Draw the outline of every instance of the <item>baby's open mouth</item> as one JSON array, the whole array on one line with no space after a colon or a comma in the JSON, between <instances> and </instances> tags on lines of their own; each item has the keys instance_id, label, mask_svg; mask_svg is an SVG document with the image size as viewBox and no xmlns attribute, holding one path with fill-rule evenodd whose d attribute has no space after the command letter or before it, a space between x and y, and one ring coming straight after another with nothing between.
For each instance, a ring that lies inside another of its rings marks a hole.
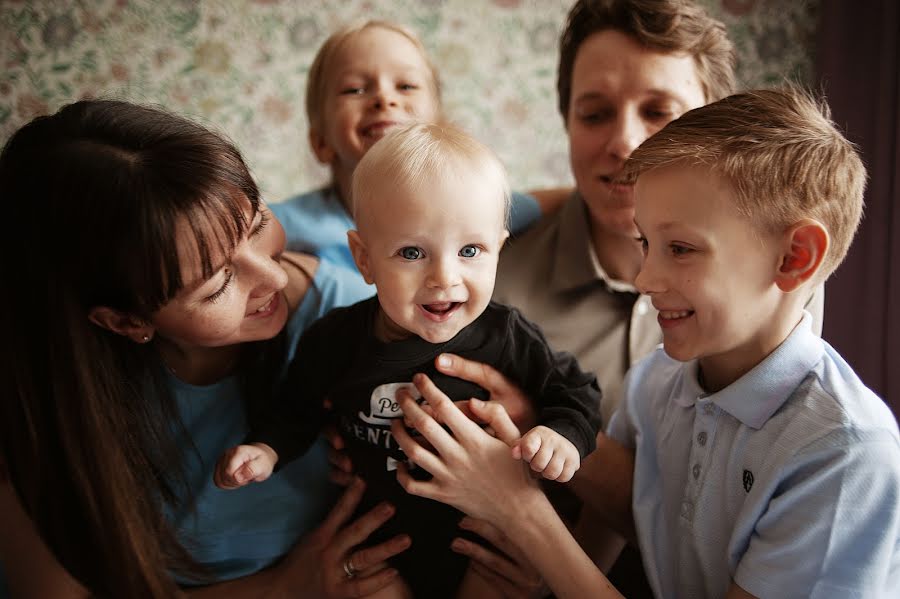
<instances>
[{"instance_id":1,"label":"baby's open mouth","mask_svg":"<svg viewBox=\"0 0 900 599\"><path fill-rule=\"evenodd\" d=\"M437 315L443 315L452 311L461 304L458 302L438 302L440 303L422 304L423 309L430 313Z\"/></svg>"}]
</instances>

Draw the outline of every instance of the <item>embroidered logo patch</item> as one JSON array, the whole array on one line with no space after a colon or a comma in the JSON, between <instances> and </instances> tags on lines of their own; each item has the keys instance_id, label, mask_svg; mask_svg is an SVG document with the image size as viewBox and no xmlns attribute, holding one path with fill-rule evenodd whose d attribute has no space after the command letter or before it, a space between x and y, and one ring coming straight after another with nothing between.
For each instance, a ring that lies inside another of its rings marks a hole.
<instances>
[{"instance_id":1,"label":"embroidered logo patch","mask_svg":"<svg viewBox=\"0 0 900 599\"><path fill-rule=\"evenodd\" d=\"M754 481L754 476L752 472L745 469L743 472L743 486L746 492L750 491L753 485Z\"/></svg>"}]
</instances>

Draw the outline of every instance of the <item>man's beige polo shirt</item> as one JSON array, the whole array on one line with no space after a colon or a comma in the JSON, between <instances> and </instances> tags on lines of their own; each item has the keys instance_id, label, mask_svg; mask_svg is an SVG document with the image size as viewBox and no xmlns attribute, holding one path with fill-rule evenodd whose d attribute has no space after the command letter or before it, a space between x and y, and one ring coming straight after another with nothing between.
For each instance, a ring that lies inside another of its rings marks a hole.
<instances>
[{"instance_id":1,"label":"man's beige polo shirt","mask_svg":"<svg viewBox=\"0 0 900 599\"><path fill-rule=\"evenodd\" d=\"M604 425L621 399L622 383L627 369L657 346L662 340L656 312L648 298L639 294L632 284L611 279L599 263L590 238L586 209L579 195L573 194L557 214L545 218L532 229L512 242L501 253L494 299L519 308L526 317L539 325L553 348L574 353L583 369L596 373L603 395L601 409Z\"/></svg>"}]
</instances>

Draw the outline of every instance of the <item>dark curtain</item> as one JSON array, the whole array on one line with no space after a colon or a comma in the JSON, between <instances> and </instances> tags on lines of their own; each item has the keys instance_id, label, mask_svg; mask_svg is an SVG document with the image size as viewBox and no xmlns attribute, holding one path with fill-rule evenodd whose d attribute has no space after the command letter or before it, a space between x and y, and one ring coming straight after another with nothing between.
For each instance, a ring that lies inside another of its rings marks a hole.
<instances>
[{"instance_id":1,"label":"dark curtain","mask_svg":"<svg viewBox=\"0 0 900 599\"><path fill-rule=\"evenodd\" d=\"M869 174L864 219L846 260L826 285L826 303L823 335L847 360L866 384L887 401L896 417L900 417L900 253L900 60L898 56L898 39L900 35L900 4L895 0L821 0L817 60L820 83L828 98L834 120L860 149Z\"/></svg>"}]
</instances>

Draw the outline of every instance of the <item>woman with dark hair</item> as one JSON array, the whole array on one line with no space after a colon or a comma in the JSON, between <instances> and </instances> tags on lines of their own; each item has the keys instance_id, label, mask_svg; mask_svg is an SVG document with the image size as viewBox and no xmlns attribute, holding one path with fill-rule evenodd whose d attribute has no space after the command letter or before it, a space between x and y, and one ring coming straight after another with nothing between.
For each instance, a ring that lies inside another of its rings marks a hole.
<instances>
[{"instance_id":1,"label":"woman with dark hair","mask_svg":"<svg viewBox=\"0 0 900 599\"><path fill-rule=\"evenodd\" d=\"M116 101L85 101L66 106L54 115L35 119L12 136L0 156L0 198L8 226L0 241L0 274L8 287L3 302L0 371L0 556L12 591L23 596L172 597L188 585L217 596L363 596L384 586L396 574L383 561L409 544L403 536L366 550L353 549L393 513L384 505L344 528L363 490L357 481L326 519L336 494L328 481L326 451L320 446L274 476L271 482L237 493L220 493L213 487L211 470L220 451L241 440L266 400L273 395L302 330L331 307L355 301L369 294L356 278L310 256L284 253L284 232L265 206L238 150L218 135L194 123L159 110Z\"/></svg>"}]
</instances>

